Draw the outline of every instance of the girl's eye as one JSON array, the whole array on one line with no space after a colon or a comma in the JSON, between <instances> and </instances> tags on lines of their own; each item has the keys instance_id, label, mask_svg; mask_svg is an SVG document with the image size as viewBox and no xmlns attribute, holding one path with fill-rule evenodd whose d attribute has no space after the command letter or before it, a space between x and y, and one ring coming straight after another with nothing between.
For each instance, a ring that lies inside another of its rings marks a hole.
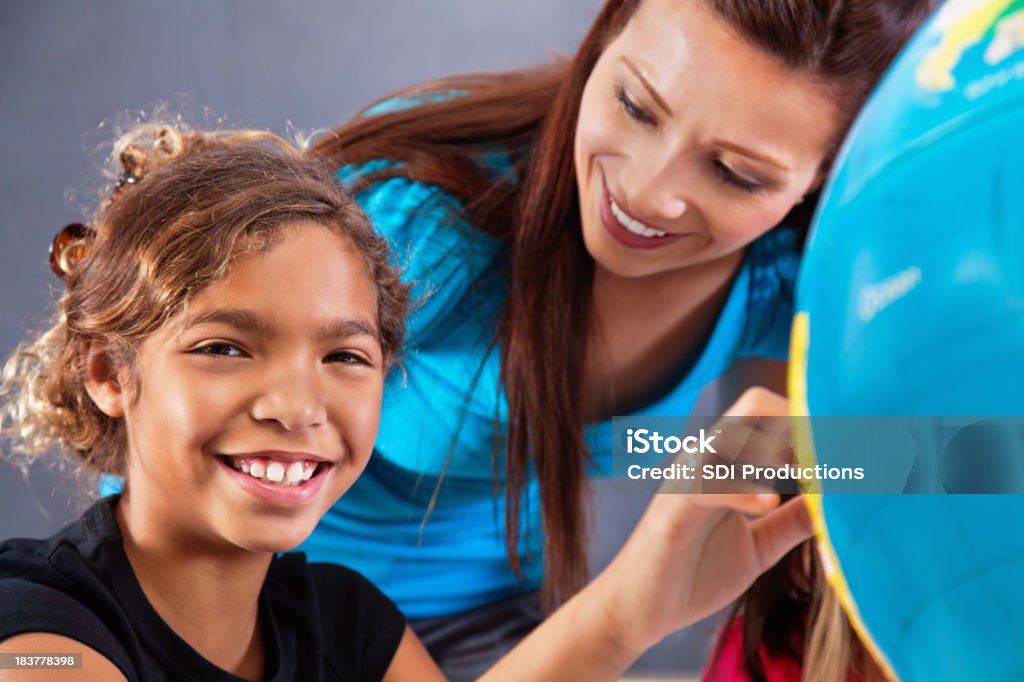
<instances>
[{"instance_id":1,"label":"girl's eye","mask_svg":"<svg viewBox=\"0 0 1024 682\"><path fill-rule=\"evenodd\" d=\"M615 87L615 97L622 110L631 118L639 123L649 126L654 126L657 121L633 101L628 95L623 87L620 85Z\"/></svg>"},{"instance_id":2,"label":"girl's eye","mask_svg":"<svg viewBox=\"0 0 1024 682\"><path fill-rule=\"evenodd\" d=\"M755 193L766 189L765 185L755 181L750 180L736 173L724 163L717 159L714 163L715 170L720 179L727 185L748 193Z\"/></svg>"},{"instance_id":3,"label":"girl's eye","mask_svg":"<svg viewBox=\"0 0 1024 682\"><path fill-rule=\"evenodd\" d=\"M245 353L239 347L232 344L221 342L216 342L201 346L188 352L199 355L206 355L222 357L244 357Z\"/></svg>"},{"instance_id":4,"label":"girl's eye","mask_svg":"<svg viewBox=\"0 0 1024 682\"><path fill-rule=\"evenodd\" d=\"M360 355L345 351L340 351L331 354L326 357L324 361L328 363L373 366L371 361Z\"/></svg>"}]
</instances>

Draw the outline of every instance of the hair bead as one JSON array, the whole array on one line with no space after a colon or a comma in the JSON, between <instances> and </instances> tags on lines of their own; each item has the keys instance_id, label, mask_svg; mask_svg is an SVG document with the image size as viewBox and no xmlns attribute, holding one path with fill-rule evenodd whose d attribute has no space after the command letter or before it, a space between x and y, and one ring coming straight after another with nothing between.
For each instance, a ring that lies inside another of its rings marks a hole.
<instances>
[{"instance_id":1,"label":"hair bead","mask_svg":"<svg viewBox=\"0 0 1024 682\"><path fill-rule=\"evenodd\" d=\"M90 226L76 222L65 226L54 236L49 249L49 262L52 270L62 280L66 278L88 250L89 242L94 234L94 230Z\"/></svg>"}]
</instances>

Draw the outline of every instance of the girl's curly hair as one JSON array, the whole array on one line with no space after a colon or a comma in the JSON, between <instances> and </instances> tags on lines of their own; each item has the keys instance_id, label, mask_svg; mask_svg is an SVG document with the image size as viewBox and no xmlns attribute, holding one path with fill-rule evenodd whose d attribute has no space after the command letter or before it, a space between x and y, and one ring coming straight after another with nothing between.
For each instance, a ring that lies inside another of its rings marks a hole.
<instances>
[{"instance_id":1,"label":"girl's curly hair","mask_svg":"<svg viewBox=\"0 0 1024 682\"><path fill-rule=\"evenodd\" d=\"M134 369L135 350L140 342L172 318L200 291L225 277L240 254L264 251L272 246L285 226L301 221L314 222L344 235L354 245L377 289L377 322L386 365L396 362L403 338L409 291L392 265L386 240L376 234L352 197L338 185L328 165L303 153L278 136L265 131L198 131L179 124L145 123L127 132L116 141L111 156L111 175L120 178L113 193L94 211L86 238L73 249L74 258L62 257L65 285L50 327L37 339L21 344L6 364L0 389L0 417L8 456L25 466L44 453L59 447L95 473L124 474L126 447L123 422L100 411L85 390L82 351L86 344L109 354L111 366Z\"/></svg>"}]
</instances>

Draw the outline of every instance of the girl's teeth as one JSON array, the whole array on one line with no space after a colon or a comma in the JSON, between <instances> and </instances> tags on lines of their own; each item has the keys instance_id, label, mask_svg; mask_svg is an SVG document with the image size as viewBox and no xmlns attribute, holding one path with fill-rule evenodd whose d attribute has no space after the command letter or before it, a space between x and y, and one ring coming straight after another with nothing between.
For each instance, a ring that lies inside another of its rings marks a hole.
<instances>
[{"instance_id":1,"label":"girl's teeth","mask_svg":"<svg viewBox=\"0 0 1024 682\"><path fill-rule=\"evenodd\" d=\"M279 483L284 480L285 470L284 465L279 462L273 462L266 467L266 478L272 482Z\"/></svg>"},{"instance_id":2,"label":"girl's teeth","mask_svg":"<svg viewBox=\"0 0 1024 682\"><path fill-rule=\"evenodd\" d=\"M228 458L228 463L236 470L261 480L288 486L295 486L311 479L319 465L312 461L295 461L288 463L263 459L244 459Z\"/></svg>"},{"instance_id":3,"label":"girl's teeth","mask_svg":"<svg viewBox=\"0 0 1024 682\"><path fill-rule=\"evenodd\" d=\"M631 233L646 237L663 237L669 233L650 228L628 216L616 203L613 198L609 197L611 209L613 214L622 226Z\"/></svg>"},{"instance_id":4,"label":"girl's teeth","mask_svg":"<svg viewBox=\"0 0 1024 682\"><path fill-rule=\"evenodd\" d=\"M287 483L294 484L302 480L303 472L303 466L301 462L294 462L289 465L284 473Z\"/></svg>"}]
</instances>

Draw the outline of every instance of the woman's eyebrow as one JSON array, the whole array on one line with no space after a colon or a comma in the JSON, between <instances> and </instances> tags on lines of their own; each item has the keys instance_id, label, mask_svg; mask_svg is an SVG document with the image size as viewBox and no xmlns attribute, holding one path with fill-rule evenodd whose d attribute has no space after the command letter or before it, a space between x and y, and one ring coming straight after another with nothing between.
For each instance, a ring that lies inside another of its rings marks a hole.
<instances>
[{"instance_id":1,"label":"woman's eyebrow","mask_svg":"<svg viewBox=\"0 0 1024 682\"><path fill-rule=\"evenodd\" d=\"M657 105L669 116L673 116L674 113L665 101L645 76L639 67L626 57L622 57L623 62L634 74L640 81Z\"/></svg>"},{"instance_id":2,"label":"woman's eyebrow","mask_svg":"<svg viewBox=\"0 0 1024 682\"><path fill-rule=\"evenodd\" d=\"M788 172L789 168L783 163L769 156L740 145L723 140L715 139L714 144L734 152L777 167L782 170ZM658 106L670 117L675 114L665 101L645 76L640 68L627 57L621 57L622 61L638 79Z\"/></svg>"},{"instance_id":3,"label":"woman's eyebrow","mask_svg":"<svg viewBox=\"0 0 1024 682\"><path fill-rule=\"evenodd\" d=\"M744 156L775 166L780 169L788 172L789 169L786 165L770 156L761 153L740 145L724 140L716 138L712 144Z\"/></svg>"}]
</instances>

